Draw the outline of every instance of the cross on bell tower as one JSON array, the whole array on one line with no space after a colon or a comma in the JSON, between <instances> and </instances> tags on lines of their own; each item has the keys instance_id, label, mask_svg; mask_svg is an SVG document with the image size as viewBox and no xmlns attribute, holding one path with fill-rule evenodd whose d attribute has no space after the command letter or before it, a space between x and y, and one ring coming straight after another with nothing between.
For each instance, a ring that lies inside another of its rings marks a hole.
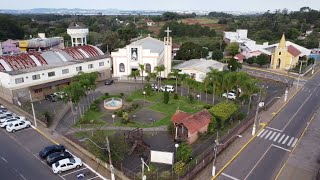
<instances>
[{"instance_id":1,"label":"cross on bell tower","mask_svg":"<svg viewBox=\"0 0 320 180\"><path fill-rule=\"evenodd\" d=\"M164 32L168 33L167 34L167 37L169 37L171 32L172 32L169 28L168 26L167 28Z\"/></svg>"}]
</instances>

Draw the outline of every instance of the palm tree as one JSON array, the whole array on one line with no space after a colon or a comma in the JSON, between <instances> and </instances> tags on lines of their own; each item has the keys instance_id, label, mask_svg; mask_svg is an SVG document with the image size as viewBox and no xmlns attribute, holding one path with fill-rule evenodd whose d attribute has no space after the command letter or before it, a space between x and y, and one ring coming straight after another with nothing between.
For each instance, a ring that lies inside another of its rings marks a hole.
<instances>
[{"instance_id":1,"label":"palm tree","mask_svg":"<svg viewBox=\"0 0 320 180\"><path fill-rule=\"evenodd\" d=\"M252 95L258 91L258 89L256 85L257 84L257 80L255 79L251 79L247 81L246 81L244 85L244 94L245 92L248 96L249 97L248 110L247 114L249 114L250 110L251 103L252 97Z\"/></svg>"},{"instance_id":2,"label":"palm tree","mask_svg":"<svg viewBox=\"0 0 320 180\"><path fill-rule=\"evenodd\" d=\"M162 76L161 78L162 72L163 71L165 71L165 66L163 65L158 66L159 68L158 69L160 73L160 87L161 85L161 80Z\"/></svg>"},{"instance_id":3,"label":"palm tree","mask_svg":"<svg viewBox=\"0 0 320 180\"><path fill-rule=\"evenodd\" d=\"M168 75L175 78L176 82L176 93L178 89L177 90L177 85L179 74L179 70L175 69L173 69L171 73Z\"/></svg>"},{"instance_id":4,"label":"palm tree","mask_svg":"<svg viewBox=\"0 0 320 180\"><path fill-rule=\"evenodd\" d=\"M159 83L159 78L160 70L160 66L155 66L154 69L156 77L156 78L158 89L160 88Z\"/></svg>"},{"instance_id":5,"label":"palm tree","mask_svg":"<svg viewBox=\"0 0 320 180\"><path fill-rule=\"evenodd\" d=\"M179 78L182 84L183 85L185 81L189 76L190 78L190 75L183 73L185 74L181 74L180 73ZM181 97L183 95L182 92L182 87L181 90Z\"/></svg>"},{"instance_id":6,"label":"palm tree","mask_svg":"<svg viewBox=\"0 0 320 180\"><path fill-rule=\"evenodd\" d=\"M212 95L213 95L212 99L212 103L214 104L216 91L216 87L219 82L220 77L221 79L221 74L218 70L214 69L211 66L210 68L210 72L207 73L205 80L204 79L205 84L211 84L212 86Z\"/></svg>"},{"instance_id":7,"label":"palm tree","mask_svg":"<svg viewBox=\"0 0 320 180\"><path fill-rule=\"evenodd\" d=\"M128 76L134 78L135 82L136 85L136 80L138 76L139 78L140 74L140 71L138 70L134 70L136 71L131 71L131 74ZM136 86L135 87L136 89Z\"/></svg>"},{"instance_id":8,"label":"palm tree","mask_svg":"<svg viewBox=\"0 0 320 180\"><path fill-rule=\"evenodd\" d=\"M245 85L246 81L250 78L249 76L246 72L240 71L238 72L236 72L236 94L240 96L239 92L239 88L241 88L241 91Z\"/></svg>"},{"instance_id":9,"label":"palm tree","mask_svg":"<svg viewBox=\"0 0 320 180\"><path fill-rule=\"evenodd\" d=\"M228 92L234 87L235 81L235 74L233 73L227 72L229 73L224 74L222 79L223 79L222 83L222 87L221 89L225 92L227 93L227 102L228 100Z\"/></svg>"},{"instance_id":10,"label":"palm tree","mask_svg":"<svg viewBox=\"0 0 320 180\"><path fill-rule=\"evenodd\" d=\"M142 77L142 84L144 84L144 74L145 68L145 64L139 64L141 63L138 64L139 66Z\"/></svg>"}]
</instances>

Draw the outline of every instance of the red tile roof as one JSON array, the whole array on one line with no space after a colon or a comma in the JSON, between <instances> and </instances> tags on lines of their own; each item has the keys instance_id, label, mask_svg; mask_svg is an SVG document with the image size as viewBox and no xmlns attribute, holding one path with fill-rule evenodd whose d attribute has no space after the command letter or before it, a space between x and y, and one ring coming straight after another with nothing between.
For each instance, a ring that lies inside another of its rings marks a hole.
<instances>
[{"instance_id":1,"label":"red tile roof","mask_svg":"<svg viewBox=\"0 0 320 180\"><path fill-rule=\"evenodd\" d=\"M236 55L235 54L234 59L236 59L242 61L246 58L245 57L243 54L240 53Z\"/></svg>"},{"instance_id":2,"label":"red tile roof","mask_svg":"<svg viewBox=\"0 0 320 180\"><path fill-rule=\"evenodd\" d=\"M191 116L191 114L184 112L180 110L177 110L173 116L172 115L171 121L175 123L181 123L181 121L190 116Z\"/></svg>"},{"instance_id":3,"label":"red tile roof","mask_svg":"<svg viewBox=\"0 0 320 180\"><path fill-rule=\"evenodd\" d=\"M176 112L171 119L172 122L181 123L186 127L191 134L192 134L198 131L202 128L207 125L211 122L212 115L205 109L195 114L187 116L188 117L183 118L184 115L185 117L187 113L180 111L181 112Z\"/></svg>"},{"instance_id":4,"label":"red tile roof","mask_svg":"<svg viewBox=\"0 0 320 180\"><path fill-rule=\"evenodd\" d=\"M298 49L291 45L287 47L288 52L293 56L296 57L302 53L298 50Z\"/></svg>"}]
</instances>

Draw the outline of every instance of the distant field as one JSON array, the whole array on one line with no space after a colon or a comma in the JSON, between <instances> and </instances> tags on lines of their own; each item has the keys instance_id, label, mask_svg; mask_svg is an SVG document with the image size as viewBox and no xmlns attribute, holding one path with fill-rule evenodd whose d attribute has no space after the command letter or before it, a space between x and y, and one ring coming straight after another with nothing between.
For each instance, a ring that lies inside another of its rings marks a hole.
<instances>
[{"instance_id":1,"label":"distant field","mask_svg":"<svg viewBox=\"0 0 320 180\"><path fill-rule=\"evenodd\" d=\"M205 26L218 31L221 31L225 30L226 26L222 24L218 24L218 19L212 18L200 17L202 18L189 18L180 20L177 22L182 22L186 24L192 25L193 24L198 24L202 26Z\"/></svg>"}]
</instances>

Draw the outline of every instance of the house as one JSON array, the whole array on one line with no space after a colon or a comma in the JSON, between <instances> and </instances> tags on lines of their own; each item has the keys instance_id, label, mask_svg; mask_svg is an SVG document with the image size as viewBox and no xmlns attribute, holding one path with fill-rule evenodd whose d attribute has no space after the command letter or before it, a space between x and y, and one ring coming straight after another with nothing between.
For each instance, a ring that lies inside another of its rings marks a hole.
<instances>
[{"instance_id":1,"label":"house","mask_svg":"<svg viewBox=\"0 0 320 180\"><path fill-rule=\"evenodd\" d=\"M180 110L177 110L173 116L172 115L171 121L173 124L175 128L175 135L174 139L177 140L183 140L190 144L194 143L199 137L199 133L204 133L208 131L208 127L211 121L212 117L212 115L205 109L203 110L192 115L192 114L187 113Z\"/></svg>"},{"instance_id":2,"label":"house","mask_svg":"<svg viewBox=\"0 0 320 180\"><path fill-rule=\"evenodd\" d=\"M154 24L156 23L151 20L145 20L145 21L147 25L147 26L152 27L150 26L156 25Z\"/></svg>"},{"instance_id":3,"label":"house","mask_svg":"<svg viewBox=\"0 0 320 180\"><path fill-rule=\"evenodd\" d=\"M147 77L148 73L146 72L154 72L155 66L164 65L166 70L162 73L162 77L166 78L171 71L172 55L172 38L168 35L164 38L164 42L149 36L141 39L141 38L134 41L130 44L123 48L118 49L116 52L112 52L111 55L113 62L113 76L115 77L124 78L129 76L132 71L140 70L139 64L145 64L145 72L142 74Z\"/></svg>"},{"instance_id":4,"label":"house","mask_svg":"<svg viewBox=\"0 0 320 180\"><path fill-rule=\"evenodd\" d=\"M242 54L240 53L234 56L235 61L236 59L239 63L243 63L244 59L246 59L246 57Z\"/></svg>"},{"instance_id":5,"label":"house","mask_svg":"<svg viewBox=\"0 0 320 180\"><path fill-rule=\"evenodd\" d=\"M308 57L312 51L289 41L285 41L285 37L284 33L279 43L271 45L265 48L264 49L272 53L271 60L271 65L272 69L283 70L288 70L292 68L298 63L299 59L305 56Z\"/></svg>"},{"instance_id":6,"label":"house","mask_svg":"<svg viewBox=\"0 0 320 180\"><path fill-rule=\"evenodd\" d=\"M190 75L193 79L199 82L203 82L203 81L205 78L207 73L210 72L210 68L216 69L219 71L228 70L227 65L220 62L213 60L197 59L193 59L184 62L173 67L173 69L178 69L180 74L186 74Z\"/></svg>"}]
</instances>

